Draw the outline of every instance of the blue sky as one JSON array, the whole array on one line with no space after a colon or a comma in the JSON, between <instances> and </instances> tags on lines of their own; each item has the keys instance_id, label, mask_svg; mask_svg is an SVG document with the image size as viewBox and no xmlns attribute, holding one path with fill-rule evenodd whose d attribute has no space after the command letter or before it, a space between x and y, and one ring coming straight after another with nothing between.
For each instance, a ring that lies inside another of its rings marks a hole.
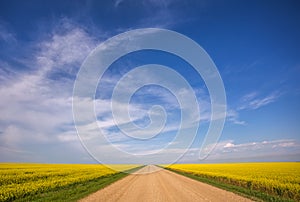
<instances>
[{"instance_id":1,"label":"blue sky","mask_svg":"<svg viewBox=\"0 0 300 202\"><path fill-rule=\"evenodd\" d=\"M168 116L164 131L148 142L135 142L128 137L124 137L115 124L109 108L113 89L120 78L138 66L155 63L170 67L186 78L195 91L200 110L200 127L194 142L179 162L275 161L299 161L300 151L300 80L300 24L299 1L208 1L144 0L140 1L118 0L114 1L0 1L0 112L0 161L44 162L59 163L96 163L80 142L73 122L72 105L72 96L75 79L82 63L92 50L109 38L127 31L139 28L162 28L172 30L185 35L203 47L213 60L223 80L227 99L227 116L222 134L215 148L207 159L203 161L198 160L199 149L209 126L211 112L209 93L203 80L188 63L171 54L158 51L140 51L126 55L115 62L105 74L100 82L94 99L85 102L94 102L98 125L109 140L122 149L128 152L145 153L153 152L174 139L180 119L180 106L173 94L160 86L149 86L139 89L132 98L129 111L134 123L143 128L150 123L148 111L154 104L163 106ZM120 159L105 145L99 144L99 153L116 162L126 163L126 159ZM141 81L160 76L147 74L140 74ZM88 122L85 127L97 134L98 129L92 129ZM181 147L167 152L171 153L182 152ZM190 122L197 116L191 113ZM124 85L124 91L131 87ZM138 136L136 130L131 133Z\"/></svg>"}]
</instances>

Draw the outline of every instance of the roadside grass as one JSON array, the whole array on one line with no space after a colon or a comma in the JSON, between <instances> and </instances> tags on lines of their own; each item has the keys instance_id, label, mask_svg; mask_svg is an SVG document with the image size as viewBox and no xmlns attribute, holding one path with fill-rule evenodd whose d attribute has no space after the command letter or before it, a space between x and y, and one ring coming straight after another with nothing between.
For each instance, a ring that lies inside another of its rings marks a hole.
<instances>
[{"instance_id":1,"label":"roadside grass","mask_svg":"<svg viewBox=\"0 0 300 202\"><path fill-rule=\"evenodd\" d=\"M218 181L218 180L187 172L180 171L168 168L164 168L166 169L181 175L197 180L204 183L209 184L222 189L235 193L248 198L255 201L259 201L278 202L293 202L294 200L284 198L276 196L271 195L266 193L250 189L248 189L238 186Z\"/></svg>"}]
</instances>

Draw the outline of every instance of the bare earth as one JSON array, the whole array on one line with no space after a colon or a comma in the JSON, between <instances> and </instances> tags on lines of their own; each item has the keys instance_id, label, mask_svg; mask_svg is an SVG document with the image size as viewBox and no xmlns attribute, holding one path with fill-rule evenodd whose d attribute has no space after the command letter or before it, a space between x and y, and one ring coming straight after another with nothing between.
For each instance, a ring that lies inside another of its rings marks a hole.
<instances>
[{"instance_id":1,"label":"bare earth","mask_svg":"<svg viewBox=\"0 0 300 202\"><path fill-rule=\"evenodd\" d=\"M252 201L251 200L221 189L200 182L163 169L156 172L148 173L158 169L156 166L147 166L137 171L137 174L130 175L96 192L81 200L81 202L94 201L98 201L113 202L117 201L124 202L158 202L179 201L181 202L200 201ZM142 173L146 173L148 174L140 174Z\"/></svg>"}]
</instances>

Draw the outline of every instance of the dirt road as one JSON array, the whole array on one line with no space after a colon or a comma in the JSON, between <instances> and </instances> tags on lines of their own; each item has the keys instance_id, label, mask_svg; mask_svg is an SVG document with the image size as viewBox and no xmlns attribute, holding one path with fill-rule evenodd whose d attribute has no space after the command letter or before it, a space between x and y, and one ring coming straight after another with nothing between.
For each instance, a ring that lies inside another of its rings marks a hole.
<instances>
[{"instance_id":1,"label":"dirt road","mask_svg":"<svg viewBox=\"0 0 300 202\"><path fill-rule=\"evenodd\" d=\"M81 200L82 202L93 201L98 201L113 202L118 201L123 202L159 202L178 201L182 202L207 201L252 201L235 194L197 181L163 169L156 172L145 174L136 175L134 174L128 176L114 183L107 187L96 192ZM155 166L147 166L136 172L143 173L159 169Z\"/></svg>"}]
</instances>

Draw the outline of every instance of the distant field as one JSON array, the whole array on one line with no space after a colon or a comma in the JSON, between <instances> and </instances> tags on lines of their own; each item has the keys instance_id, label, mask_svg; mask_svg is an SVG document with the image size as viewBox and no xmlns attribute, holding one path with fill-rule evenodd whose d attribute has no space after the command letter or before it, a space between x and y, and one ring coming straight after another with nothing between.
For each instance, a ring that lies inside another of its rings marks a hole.
<instances>
[{"instance_id":1,"label":"distant field","mask_svg":"<svg viewBox=\"0 0 300 202\"><path fill-rule=\"evenodd\" d=\"M252 195L265 200L274 201L289 200L300 201L300 163L232 163L228 164L176 164L168 167L168 169L178 171L189 176L195 176L201 181L205 181L211 184L218 185L223 188L228 188L228 190L240 192L246 195ZM225 185L233 185L233 187L227 186ZM243 189L235 188L237 187L241 187Z\"/></svg>"},{"instance_id":2,"label":"distant field","mask_svg":"<svg viewBox=\"0 0 300 202\"><path fill-rule=\"evenodd\" d=\"M117 180L126 175L126 174L117 172L102 165L85 165L63 164L26 164L4 163L0 163L0 201L47 201L59 200L63 201L70 200L76 200L112 182ZM119 169L128 170L137 167L137 165L113 165Z\"/></svg>"}]
</instances>

